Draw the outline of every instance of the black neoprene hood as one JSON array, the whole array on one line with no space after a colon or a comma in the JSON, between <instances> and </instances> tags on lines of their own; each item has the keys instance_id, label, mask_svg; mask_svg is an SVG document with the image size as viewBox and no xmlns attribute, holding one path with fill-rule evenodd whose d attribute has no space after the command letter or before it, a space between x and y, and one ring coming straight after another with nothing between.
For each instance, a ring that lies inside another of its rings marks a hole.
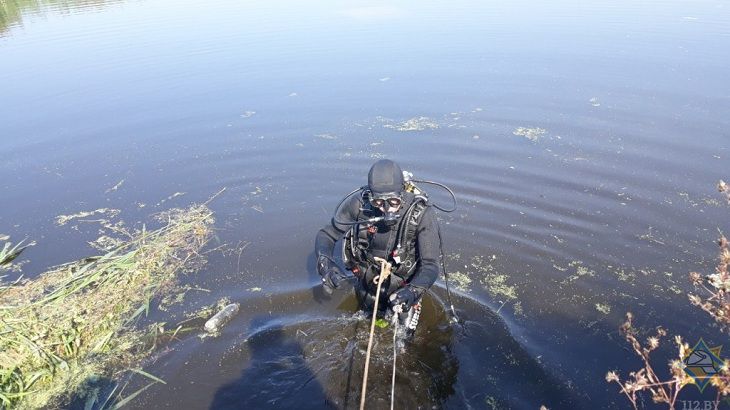
<instances>
[{"instance_id":1,"label":"black neoprene hood","mask_svg":"<svg viewBox=\"0 0 730 410\"><path fill-rule=\"evenodd\" d=\"M371 192L375 195L389 193L394 193L398 194L402 191L404 183L403 174L399 165L392 160L382 159L373 164L368 175L368 185Z\"/></svg>"}]
</instances>

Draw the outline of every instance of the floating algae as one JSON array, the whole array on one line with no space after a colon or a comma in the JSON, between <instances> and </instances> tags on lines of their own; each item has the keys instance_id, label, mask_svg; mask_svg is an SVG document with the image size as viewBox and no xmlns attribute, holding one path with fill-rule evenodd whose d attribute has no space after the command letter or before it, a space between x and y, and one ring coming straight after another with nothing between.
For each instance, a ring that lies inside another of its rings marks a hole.
<instances>
[{"instance_id":1,"label":"floating algae","mask_svg":"<svg viewBox=\"0 0 730 410\"><path fill-rule=\"evenodd\" d=\"M106 190L105 193L108 193L116 191L124 184L125 180L126 179L122 179L122 180L112 187Z\"/></svg>"},{"instance_id":2,"label":"floating algae","mask_svg":"<svg viewBox=\"0 0 730 410\"><path fill-rule=\"evenodd\" d=\"M160 206L164 204L164 203L180 196L186 195L185 194L185 192L175 192L175 193L162 200L156 204L156 206Z\"/></svg>"},{"instance_id":3,"label":"floating algae","mask_svg":"<svg viewBox=\"0 0 730 410\"><path fill-rule=\"evenodd\" d=\"M117 209L104 208L100 208L92 211L83 211L75 214L67 215L61 215L57 216L55 221L58 226L62 226L73 220L87 217L97 215L104 215L110 218L116 217L121 211Z\"/></svg>"},{"instance_id":4,"label":"floating algae","mask_svg":"<svg viewBox=\"0 0 730 410\"><path fill-rule=\"evenodd\" d=\"M89 245L98 250L106 252L114 249L122 245L123 241L120 239L112 237L105 235L103 235L93 241L88 241Z\"/></svg>"},{"instance_id":5,"label":"floating algae","mask_svg":"<svg viewBox=\"0 0 730 410\"><path fill-rule=\"evenodd\" d=\"M494 297L502 297L508 300L515 300L518 298L516 286L507 283L508 275L498 273L491 263L496 259L496 255L489 256L487 261L484 256L476 255L471 259L471 266L475 269L477 274L481 277L481 282L484 288Z\"/></svg>"},{"instance_id":6,"label":"floating algae","mask_svg":"<svg viewBox=\"0 0 730 410\"><path fill-rule=\"evenodd\" d=\"M607 304L597 303L595 305L596 310L606 315L607 315L610 313L611 309L610 305Z\"/></svg>"},{"instance_id":7,"label":"floating algae","mask_svg":"<svg viewBox=\"0 0 730 410\"><path fill-rule=\"evenodd\" d=\"M568 277L562 281L563 284L573 282L581 278L586 277L594 277L596 273L594 270L589 269L583 265L581 261L571 261L568 265L569 268L575 268L575 274Z\"/></svg>"},{"instance_id":8,"label":"floating algae","mask_svg":"<svg viewBox=\"0 0 730 410\"><path fill-rule=\"evenodd\" d=\"M83 390L89 381L113 377L118 370L133 367L143 358L149 346L145 341L146 332L134 328L134 320L149 309L150 301L172 285L177 273L188 270L204 260L199 251L209 238L213 221L212 213L204 204L184 210L173 210L161 214L158 219L166 225L156 230L139 232L127 242L101 256L57 267L33 280L23 282L16 286L0 287L0 393L1 407L37 408L46 407L62 407L71 395L84 395ZM95 403L94 394L90 392L91 406Z\"/></svg>"},{"instance_id":9,"label":"floating algae","mask_svg":"<svg viewBox=\"0 0 730 410\"><path fill-rule=\"evenodd\" d=\"M438 123L427 117L422 116L420 117L415 117L399 123L386 123L383 127L393 129L403 132L412 131L422 131L428 129L435 129L439 128Z\"/></svg>"},{"instance_id":10,"label":"floating algae","mask_svg":"<svg viewBox=\"0 0 730 410\"><path fill-rule=\"evenodd\" d=\"M513 135L522 136L528 139L533 142L537 142L546 132L546 130L542 128L533 128L519 127L513 131Z\"/></svg>"},{"instance_id":11,"label":"floating algae","mask_svg":"<svg viewBox=\"0 0 730 410\"><path fill-rule=\"evenodd\" d=\"M466 274L459 271L453 272L448 272L448 279L453 285L457 289L463 292L468 292L470 289L470 285L472 281L470 277Z\"/></svg>"},{"instance_id":12,"label":"floating algae","mask_svg":"<svg viewBox=\"0 0 730 410\"><path fill-rule=\"evenodd\" d=\"M494 297L503 297L508 300L513 300L517 299L517 291L516 287L507 283L508 276L501 274L488 274L482 279L482 283L486 290Z\"/></svg>"}]
</instances>

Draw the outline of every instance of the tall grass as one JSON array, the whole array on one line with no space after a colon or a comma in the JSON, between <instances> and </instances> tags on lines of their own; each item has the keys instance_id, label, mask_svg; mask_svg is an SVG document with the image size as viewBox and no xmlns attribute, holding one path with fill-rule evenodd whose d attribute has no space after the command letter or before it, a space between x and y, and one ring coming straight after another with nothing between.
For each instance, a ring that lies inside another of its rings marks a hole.
<instances>
[{"instance_id":1,"label":"tall grass","mask_svg":"<svg viewBox=\"0 0 730 410\"><path fill-rule=\"evenodd\" d=\"M164 220L164 226L156 230L138 232L129 240L106 254L61 266L19 285L0 288L0 407L35 408L62 405L64 400L90 382L99 378L112 376L115 371L132 367L142 358L147 348L143 331L135 329L134 320L149 310L151 300L174 282L176 275L202 261L199 251L209 239L213 221L212 212L203 204L183 210L174 210L158 216Z\"/></svg>"}]
</instances>

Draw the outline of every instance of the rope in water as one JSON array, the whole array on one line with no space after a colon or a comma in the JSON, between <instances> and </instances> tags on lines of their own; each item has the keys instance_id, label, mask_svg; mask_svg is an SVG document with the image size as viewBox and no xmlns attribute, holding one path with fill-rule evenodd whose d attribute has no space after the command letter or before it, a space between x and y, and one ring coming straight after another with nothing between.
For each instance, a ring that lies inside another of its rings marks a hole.
<instances>
[{"instance_id":1,"label":"rope in water","mask_svg":"<svg viewBox=\"0 0 730 410\"><path fill-rule=\"evenodd\" d=\"M396 369L397 347L397 336L398 316L400 312L400 305L394 306L393 321L393 365L392 372L391 395L391 410L394 410L394 393L395 387Z\"/></svg>"},{"instance_id":2,"label":"rope in water","mask_svg":"<svg viewBox=\"0 0 730 410\"><path fill-rule=\"evenodd\" d=\"M390 274L391 264L384 259L374 258L381 263L380 275L376 276L377 282L377 286L372 318L370 330L369 339L366 356L366 360L364 372L363 381L361 392L360 410L364 410L368 375L371 352L375 326L376 323L378 302L382 283Z\"/></svg>"}]
</instances>

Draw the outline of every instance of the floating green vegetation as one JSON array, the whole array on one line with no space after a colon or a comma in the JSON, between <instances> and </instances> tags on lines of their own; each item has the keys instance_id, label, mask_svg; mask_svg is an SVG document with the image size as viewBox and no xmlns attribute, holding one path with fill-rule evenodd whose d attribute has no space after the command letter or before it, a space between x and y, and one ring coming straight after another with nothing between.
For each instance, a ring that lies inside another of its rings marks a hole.
<instances>
[{"instance_id":1,"label":"floating green vegetation","mask_svg":"<svg viewBox=\"0 0 730 410\"><path fill-rule=\"evenodd\" d=\"M498 258L494 254L486 256L480 255L472 256L469 265L463 264L464 271L450 271L448 275L449 282L457 289L464 292L471 292L471 284L475 280L482 284L483 288L493 297L501 302L500 310L508 301L513 306L515 314L520 315L524 315L523 309L521 303L518 299L518 290L516 285L508 283L510 276L506 274L499 273L492 263ZM453 254L448 256L449 261L459 261L463 258L461 254Z\"/></svg>"},{"instance_id":2,"label":"floating green vegetation","mask_svg":"<svg viewBox=\"0 0 730 410\"><path fill-rule=\"evenodd\" d=\"M101 208L91 211L85 211L74 214L68 215L60 215L56 217L56 225L62 226L66 224L71 221L78 219L85 218L97 215L99 216L104 215L110 219L115 217L121 212L117 209Z\"/></svg>"},{"instance_id":3,"label":"floating green vegetation","mask_svg":"<svg viewBox=\"0 0 730 410\"><path fill-rule=\"evenodd\" d=\"M609 314L611 310L611 306L607 304L600 303L596 303L595 306L596 310L606 315L608 315Z\"/></svg>"},{"instance_id":4,"label":"floating green vegetation","mask_svg":"<svg viewBox=\"0 0 730 410\"><path fill-rule=\"evenodd\" d=\"M494 410L498 410L502 408L499 404L498 400L494 397L488 394L485 398L485 405L489 407L489 409Z\"/></svg>"},{"instance_id":5,"label":"floating green vegetation","mask_svg":"<svg viewBox=\"0 0 730 410\"><path fill-rule=\"evenodd\" d=\"M686 192L678 192L678 195L688 204L692 207L700 207L703 205L715 207L721 207L725 205L719 200L715 198L707 196L696 198L690 197L690 194ZM719 185L718 188L721 192L725 192L722 187L722 185ZM719 181L722 183L724 181Z\"/></svg>"},{"instance_id":6,"label":"floating green vegetation","mask_svg":"<svg viewBox=\"0 0 730 410\"><path fill-rule=\"evenodd\" d=\"M546 132L546 130L542 128L533 128L519 127L513 131L513 135L522 136L528 139L533 142L537 142Z\"/></svg>"},{"instance_id":7,"label":"floating green vegetation","mask_svg":"<svg viewBox=\"0 0 730 410\"><path fill-rule=\"evenodd\" d=\"M496 255L492 255L486 258L480 255L472 257L471 265L481 277L481 282L485 289L494 297L502 297L506 299L505 301L517 300L517 288L513 285L507 283L509 276L507 275L498 273L491 263L496 259Z\"/></svg>"},{"instance_id":8,"label":"floating green vegetation","mask_svg":"<svg viewBox=\"0 0 730 410\"><path fill-rule=\"evenodd\" d=\"M499 274L488 274L482 279L482 283L490 294L495 297L503 297L509 300L514 300L518 298L517 294L516 287L507 283L508 277L507 275Z\"/></svg>"},{"instance_id":9,"label":"floating green vegetation","mask_svg":"<svg viewBox=\"0 0 730 410\"><path fill-rule=\"evenodd\" d=\"M576 273L568 277L562 283L570 283L584 277L595 277L596 272L584 266L581 261L571 261L568 265L569 268L574 268Z\"/></svg>"},{"instance_id":10,"label":"floating green vegetation","mask_svg":"<svg viewBox=\"0 0 730 410\"><path fill-rule=\"evenodd\" d=\"M455 288L463 292L468 292L470 289L470 285L472 281L470 277L466 274L459 271L458 271L448 273L448 278Z\"/></svg>"},{"instance_id":11,"label":"floating green vegetation","mask_svg":"<svg viewBox=\"0 0 730 410\"><path fill-rule=\"evenodd\" d=\"M617 277L620 281L627 282L634 282L635 278L636 278L636 274L632 272L628 272L623 268L614 268L616 269L612 271ZM613 266L607 266L610 270Z\"/></svg>"},{"instance_id":12,"label":"floating green vegetation","mask_svg":"<svg viewBox=\"0 0 730 410\"><path fill-rule=\"evenodd\" d=\"M399 123L386 123L383 127L394 129L398 131L404 132L411 131L422 131L428 129L435 129L439 128L439 124L430 118L421 116L422 117L415 117Z\"/></svg>"},{"instance_id":13,"label":"floating green vegetation","mask_svg":"<svg viewBox=\"0 0 730 410\"><path fill-rule=\"evenodd\" d=\"M657 235L654 231L654 228L651 226L649 226L646 233L638 236L639 239L646 240L646 241L655 243L661 245L666 245L666 241L662 238Z\"/></svg>"},{"instance_id":14,"label":"floating green vegetation","mask_svg":"<svg viewBox=\"0 0 730 410\"><path fill-rule=\"evenodd\" d=\"M496 259L496 255L492 255L488 257L488 261L485 260L484 256L480 255L477 255L472 258L471 265L478 272L486 273L490 273L495 272L494 267L490 264Z\"/></svg>"},{"instance_id":15,"label":"floating green vegetation","mask_svg":"<svg viewBox=\"0 0 730 410\"><path fill-rule=\"evenodd\" d=\"M154 231L138 231L128 240L103 255L60 266L31 280L0 288L0 407L36 408L61 406L72 394L83 398L85 386L104 377L114 378L121 370L134 368L150 349L149 333L135 328L135 320L149 311L151 301L174 283L177 274L197 267L205 260L198 252L209 239L213 222L212 212L204 205L197 205L184 210L176 209L157 215L164 226ZM87 394L87 405L97 405L98 388Z\"/></svg>"},{"instance_id":16,"label":"floating green vegetation","mask_svg":"<svg viewBox=\"0 0 730 410\"><path fill-rule=\"evenodd\" d=\"M520 316L525 316L521 303L521 301L518 301L513 304L513 307L515 315Z\"/></svg>"}]
</instances>

